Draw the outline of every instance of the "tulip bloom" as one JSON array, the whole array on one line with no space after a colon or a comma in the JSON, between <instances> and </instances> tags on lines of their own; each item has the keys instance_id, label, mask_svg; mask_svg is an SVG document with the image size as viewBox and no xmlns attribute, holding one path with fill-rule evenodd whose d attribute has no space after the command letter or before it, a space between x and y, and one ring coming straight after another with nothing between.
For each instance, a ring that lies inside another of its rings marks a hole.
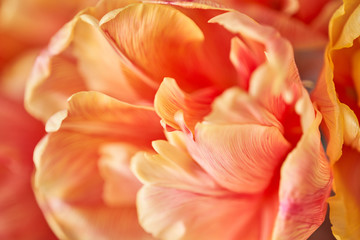
<instances>
[{"instance_id":1,"label":"tulip bloom","mask_svg":"<svg viewBox=\"0 0 360 240\"><path fill-rule=\"evenodd\" d=\"M305 239L322 223L326 210L326 200L330 192L331 175L322 147L318 127L322 116L314 109L300 81L293 57L291 45L272 28L262 26L246 16L231 10L195 3L168 2L160 3L103 0L94 8L85 9L59 31L38 58L26 92L26 107L33 115L47 123L46 127L48 134L38 145L34 156L37 170L35 176L36 195L48 221L58 237L75 239L124 238L132 239L149 237L140 227L136 218L135 196L141 185L128 168L131 164L139 179L146 185L140 192L137 203L141 226L156 237L165 238L224 239L238 236L264 238L287 238ZM246 231L248 224L255 224L257 231ZM210 215L209 209L217 204L221 208ZM169 142L165 142L160 117Z\"/></svg>"},{"instance_id":2,"label":"tulip bloom","mask_svg":"<svg viewBox=\"0 0 360 240\"><path fill-rule=\"evenodd\" d=\"M157 92L155 99L155 107L163 122L166 132L168 141L161 140L153 142L153 146L158 154L138 153L133 159L132 168L136 175L146 185L139 191L137 203L140 222L144 229L161 239L205 239L210 237L216 239L307 239L323 221L326 210L326 199L330 193L331 179L329 166L322 146L318 127L321 121L321 114L314 109L293 65L292 49L286 40L270 29L259 25L241 13L229 12L215 17L209 21L233 33L232 46L230 55L240 74L248 71L250 65L240 64L236 65L237 61L258 63L252 75L242 84L249 87L237 87L231 88L215 99L210 108L196 92L190 94L182 91L173 79L165 79ZM251 50L257 54L246 55Z\"/></svg>"},{"instance_id":3,"label":"tulip bloom","mask_svg":"<svg viewBox=\"0 0 360 240\"><path fill-rule=\"evenodd\" d=\"M333 233L339 239L358 239L360 236L360 194L358 185L360 173L358 160L360 156L359 127L358 119L360 116L358 94L359 96L359 84L360 80L359 76L359 41L360 29L358 25L359 11L359 1L345 1L343 5L336 11L331 20L329 30L330 41L326 50L324 71L313 94L313 98L319 107L324 116L323 130L328 141L327 153L331 161L334 173L334 186L335 196L330 199L330 219L333 225Z\"/></svg>"}]
</instances>

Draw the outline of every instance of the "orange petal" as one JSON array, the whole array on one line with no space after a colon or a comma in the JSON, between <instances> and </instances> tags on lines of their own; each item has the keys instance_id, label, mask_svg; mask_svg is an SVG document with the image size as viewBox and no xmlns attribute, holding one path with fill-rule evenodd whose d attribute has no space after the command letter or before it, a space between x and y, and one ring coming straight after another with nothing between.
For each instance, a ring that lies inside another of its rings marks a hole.
<instances>
[{"instance_id":1,"label":"orange petal","mask_svg":"<svg viewBox=\"0 0 360 240\"><path fill-rule=\"evenodd\" d=\"M177 62L177 59L187 59L182 56L186 48L194 44L200 44L204 39L204 35L194 22L179 11L169 6L150 4L133 4L121 9L114 10L106 15L100 22L101 27L116 43L120 50L132 61L142 68L158 81L167 76L172 77L171 72L182 70ZM157 43L161 38L162 44Z\"/></svg>"},{"instance_id":2,"label":"orange petal","mask_svg":"<svg viewBox=\"0 0 360 240\"><path fill-rule=\"evenodd\" d=\"M119 50L136 65L150 75L156 82L160 83L164 77L170 77L178 80L181 88L190 91L197 89L214 85L222 89L234 83L233 78L227 76L233 76L234 70L231 65L228 56L228 52L223 51L218 48L218 44L222 44L226 50L229 45L228 36L230 34L217 26L211 26L207 21L207 15L214 14L213 11L202 11L198 5L190 3L186 7L172 6L165 4L135 3L124 8L115 10L104 16L100 23L101 27L115 43ZM211 65L222 66L218 68L210 68ZM214 30L221 31L221 35ZM218 43L214 49L214 42ZM211 32L207 30L213 28ZM139 29L139 31L134 31L134 29ZM195 78L196 82L191 80Z\"/></svg>"},{"instance_id":3,"label":"orange petal","mask_svg":"<svg viewBox=\"0 0 360 240\"><path fill-rule=\"evenodd\" d=\"M182 91L176 83L174 79L165 78L158 90L156 94L154 103L157 114L161 117L166 124L176 129L180 129L174 119L175 114L180 110L183 111L186 122L192 130L197 122L201 121L203 117L209 113L211 109L211 103L213 99L216 95L216 92L210 90L206 92L206 89L201 92L191 94L187 94Z\"/></svg>"},{"instance_id":4,"label":"orange petal","mask_svg":"<svg viewBox=\"0 0 360 240\"><path fill-rule=\"evenodd\" d=\"M152 186L146 186L139 190L137 204L138 208L139 220L144 229L160 239L206 239L210 236L214 239L259 239L261 232L258 227L261 224L257 216L257 208L259 204L259 199L255 198L249 198L239 199L230 197L216 198L190 192L167 188L163 188ZM214 212L214 206L216 206L216 210Z\"/></svg>"},{"instance_id":5,"label":"orange petal","mask_svg":"<svg viewBox=\"0 0 360 240\"><path fill-rule=\"evenodd\" d=\"M110 42L100 28L98 20L91 15L92 11L87 9L75 16L73 20L65 25L53 38L48 47L38 58L29 81L26 94L26 106L29 112L41 119L45 121L53 114L58 111L65 108L67 98L77 92L85 90L94 90L101 91L120 100L125 100L129 102L135 102L147 100L152 100L155 93L155 87L153 83L127 59L116 51ZM137 90L142 89L139 93L134 91L133 86L139 86ZM117 89L123 89L119 92Z\"/></svg>"},{"instance_id":6,"label":"orange petal","mask_svg":"<svg viewBox=\"0 0 360 240\"><path fill-rule=\"evenodd\" d=\"M276 169L280 165L290 148L290 144L286 140L277 127L270 127L253 124L235 125L220 125L203 123L196 126L195 133L195 139L189 138L188 148L191 155L199 164L207 172L222 186L235 192L244 193L257 193L263 191L268 187Z\"/></svg>"},{"instance_id":7,"label":"orange petal","mask_svg":"<svg viewBox=\"0 0 360 240\"><path fill-rule=\"evenodd\" d=\"M360 164L359 160L360 154L357 150L344 146L342 155L338 162L336 162L333 168L334 170L334 186L335 196L331 197L329 201L330 207L330 219L333 225L332 229L335 236L339 239L356 239L360 238L360 192L358 187L360 172Z\"/></svg>"},{"instance_id":8,"label":"orange petal","mask_svg":"<svg viewBox=\"0 0 360 240\"><path fill-rule=\"evenodd\" d=\"M122 102L103 94L95 92L80 92L72 96L69 100L69 104L65 119L60 115L54 115L52 119L48 122L47 127L48 131L55 131L60 128L67 131L74 131L94 136L104 137L108 139L119 140L139 146L146 147L150 147L151 140L158 139L163 139L164 137L162 129L159 123L160 120L157 116L153 108L133 105Z\"/></svg>"},{"instance_id":9,"label":"orange petal","mask_svg":"<svg viewBox=\"0 0 360 240\"><path fill-rule=\"evenodd\" d=\"M324 220L327 209L326 201L329 196L331 189L331 185L332 179L330 171L330 166L326 158L321 141L320 133L318 129L321 119L320 113L317 113L315 121L313 123L304 134L296 147L288 156L282 166L281 170L279 194L280 202L278 215L275 224L273 235L273 239L306 239L321 225Z\"/></svg>"}]
</instances>

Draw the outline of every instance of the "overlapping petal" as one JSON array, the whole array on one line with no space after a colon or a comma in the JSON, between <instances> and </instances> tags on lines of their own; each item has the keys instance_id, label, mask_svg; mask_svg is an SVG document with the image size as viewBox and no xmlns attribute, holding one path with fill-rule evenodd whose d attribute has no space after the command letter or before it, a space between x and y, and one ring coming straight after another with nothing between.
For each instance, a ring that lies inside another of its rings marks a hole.
<instances>
[{"instance_id":1,"label":"overlapping petal","mask_svg":"<svg viewBox=\"0 0 360 240\"><path fill-rule=\"evenodd\" d=\"M356 179L349 180L348 176L356 176L357 172L355 157L360 148L359 141L359 125L358 118L360 114L358 103L359 78L358 73L359 61L358 63L359 40L360 32L358 27L360 10L360 6L358 1L344 1L344 3L335 13L330 21L329 30L329 34L330 40L326 50L324 71L313 94L313 98L318 105L320 110L324 116L324 124L323 129L328 142L327 153L332 163L334 174L334 188L335 196L329 201L330 205L330 219L333 225L333 232L338 239L355 239L359 237L356 224L357 219L359 219L359 211L349 211L349 209L355 209L359 208L359 197L356 190Z\"/></svg>"},{"instance_id":2,"label":"overlapping petal","mask_svg":"<svg viewBox=\"0 0 360 240\"><path fill-rule=\"evenodd\" d=\"M260 239L261 232L257 228L262 224L258 220L258 214L257 207L259 203L258 199L248 198L244 198L240 200L233 197L216 197L203 195L185 191L180 191L176 189L151 186L145 186L139 191L138 202L138 209L139 219L144 229L150 232L155 236L161 239L202 239L210 237L216 239L235 239L239 238L246 239Z\"/></svg>"},{"instance_id":3,"label":"overlapping petal","mask_svg":"<svg viewBox=\"0 0 360 240\"><path fill-rule=\"evenodd\" d=\"M306 239L321 225L324 220L325 214L327 210L327 205L326 201L330 194L332 181L329 164L322 145L320 135L318 128L321 121L321 114L318 112L315 119L305 133L304 133L295 149L288 155L281 169L279 192L279 210L275 224L273 235L273 239Z\"/></svg>"},{"instance_id":4,"label":"overlapping petal","mask_svg":"<svg viewBox=\"0 0 360 240\"><path fill-rule=\"evenodd\" d=\"M135 106L123 103L105 95L95 92L84 92L73 95L69 102L68 109L55 114L48 122L46 127L49 133L36 148L34 158L36 165L35 184L37 199L48 221L59 238L92 239L115 239L121 237L130 239L146 237L136 220L135 196L140 184L129 171L130 159L134 153L140 149L150 149L150 140L163 138L162 130L154 110L148 107ZM112 190L116 190L115 194L108 192ZM86 235L82 229L88 229Z\"/></svg>"}]
</instances>

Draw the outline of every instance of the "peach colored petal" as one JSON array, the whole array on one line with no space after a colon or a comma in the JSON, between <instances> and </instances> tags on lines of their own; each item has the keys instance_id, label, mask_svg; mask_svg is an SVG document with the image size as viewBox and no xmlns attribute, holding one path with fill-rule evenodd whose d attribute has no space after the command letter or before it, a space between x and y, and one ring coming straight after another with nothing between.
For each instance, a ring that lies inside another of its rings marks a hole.
<instances>
[{"instance_id":1,"label":"peach colored petal","mask_svg":"<svg viewBox=\"0 0 360 240\"><path fill-rule=\"evenodd\" d=\"M295 148L287 157L281 169L279 196L279 210L275 224L273 235L273 239L307 239L321 224L324 220L327 209L326 201L329 196L331 189L332 178L330 170L330 166L324 152L318 128L321 121L321 114L318 112L313 123L304 134Z\"/></svg>"},{"instance_id":2,"label":"peach colored petal","mask_svg":"<svg viewBox=\"0 0 360 240\"><path fill-rule=\"evenodd\" d=\"M96 137L99 136L114 140L119 140L142 147L150 147L150 144L153 139L163 139L164 137L162 129L159 123L160 119L155 113L154 108L133 105L122 102L101 93L95 92L81 92L73 95L69 100L66 120L61 116L54 115L59 118L53 122L51 120L47 126L48 131L55 131L60 128L67 131L74 131Z\"/></svg>"},{"instance_id":3,"label":"peach colored petal","mask_svg":"<svg viewBox=\"0 0 360 240\"><path fill-rule=\"evenodd\" d=\"M66 107L66 100L72 94L86 89L85 83L76 68L75 61L76 61L73 57L64 55L49 58L46 53L37 58L34 68L29 80L25 95L25 104L27 111L37 118L45 122L54 113Z\"/></svg>"},{"instance_id":4,"label":"peach colored petal","mask_svg":"<svg viewBox=\"0 0 360 240\"><path fill-rule=\"evenodd\" d=\"M330 207L330 219L333 225L332 230L337 239L358 239L360 235L360 193L357 183L359 182L360 170L359 159L360 155L358 151L347 146L344 146L342 155L338 162L334 163L334 186L335 196L331 197L329 201Z\"/></svg>"},{"instance_id":5,"label":"peach colored petal","mask_svg":"<svg viewBox=\"0 0 360 240\"><path fill-rule=\"evenodd\" d=\"M235 87L225 91L222 95L215 99L212 105L212 112L203 119L208 122L219 124L257 124L265 126L274 126L278 128L283 133L283 127L281 123L277 120L275 116L266 109L254 98L250 96L242 90Z\"/></svg>"},{"instance_id":6,"label":"peach colored petal","mask_svg":"<svg viewBox=\"0 0 360 240\"><path fill-rule=\"evenodd\" d=\"M211 103L214 97L218 94L210 89L207 91L205 89L198 93L188 94L182 91L179 87L174 79L165 78L158 90L155 96L154 105L157 113L162 119L166 124L176 129L180 129L174 119L175 114L180 110L183 111L186 122L191 129L193 129L196 123L202 120L202 118L210 112L211 108Z\"/></svg>"},{"instance_id":7,"label":"peach colored petal","mask_svg":"<svg viewBox=\"0 0 360 240\"><path fill-rule=\"evenodd\" d=\"M136 179L133 173L131 172L129 167L131 158L139 149L134 146L122 143L114 143L112 144L107 144L102 146L99 151L100 151L101 157L98 164L100 174L105 182L104 189L103 198L106 203L111 206L124 205L132 205L134 204L137 191L141 186L140 182Z\"/></svg>"},{"instance_id":8,"label":"peach colored petal","mask_svg":"<svg viewBox=\"0 0 360 240\"><path fill-rule=\"evenodd\" d=\"M188 141L188 146L190 154L198 164L222 186L232 191L240 193L256 193L264 191L269 185L273 176L275 171L280 165L290 148L290 144L276 127L270 127L254 124L232 125L222 125L201 123L196 126L194 140L189 137Z\"/></svg>"},{"instance_id":9,"label":"peach colored petal","mask_svg":"<svg viewBox=\"0 0 360 240\"><path fill-rule=\"evenodd\" d=\"M203 170L191 157L187 152L180 149L163 140L159 141L154 141L153 144L154 149L158 152L158 154L140 153L134 156L132 160L132 170L139 180L145 184L148 184L170 188L175 188L181 190L190 191L194 193L214 195L215 196L228 194L227 191L222 188L206 173Z\"/></svg>"},{"instance_id":10,"label":"peach colored petal","mask_svg":"<svg viewBox=\"0 0 360 240\"><path fill-rule=\"evenodd\" d=\"M88 205L74 205L70 203L51 198L43 198L42 196L38 196L38 200L42 205L45 214L50 212L54 214L47 214L47 220L56 234L61 239L97 240L100 239L131 239L148 240L153 239L150 235L145 233L141 227L137 223L137 215L136 208L132 206L113 207L111 208L98 204L96 206Z\"/></svg>"},{"instance_id":11,"label":"peach colored petal","mask_svg":"<svg viewBox=\"0 0 360 240\"><path fill-rule=\"evenodd\" d=\"M275 30L267 26L262 26L247 16L243 14L235 12L229 12L217 16L210 20L210 22L217 23L223 26L230 31L262 44L264 45L264 50L267 61L262 64L255 70L250 79L249 90L249 94L257 98L280 120L285 109L285 104L291 104L300 96L302 87L293 56L293 51L289 42L281 37Z\"/></svg>"},{"instance_id":12,"label":"peach colored petal","mask_svg":"<svg viewBox=\"0 0 360 240\"><path fill-rule=\"evenodd\" d=\"M62 111L51 118L46 127L51 133L38 144L34 154L34 159L36 166L35 183L37 199L48 221L58 237L62 238L97 239L139 238L146 237L136 221L135 201L135 194L140 186L138 180L129 172L130 159L139 149L146 150L150 148L151 139L163 138L162 128L159 123L159 119L152 108L136 106L124 103L100 93L94 92L81 92L72 96L69 100L67 111ZM86 234L82 229L91 229Z\"/></svg>"},{"instance_id":13,"label":"peach colored petal","mask_svg":"<svg viewBox=\"0 0 360 240\"><path fill-rule=\"evenodd\" d=\"M98 165L101 158L99 147L108 142L103 139L88 136L67 131L60 131L49 135L38 145L35 151L34 159L36 163L35 186L35 191L39 204L43 211L48 222L57 236L62 239L90 239L115 238L135 236L145 236L137 222L134 201L132 204L108 199L104 186L110 186L103 181L109 181L110 176L104 179L100 176ZM104 165L101 170L104 172Z\"/></svg>"},{"instance_id":14,"label":"peach colored petal","mask_svg":"<svg viewBox=\"0 0 360 240\"><path fill-rule=\"evenodd\" d=\"M29 80L25 97L27 110L35 116L45 121L53 114L58 111L65 108L67 98L77 92L85 90L94 90L101 91L120 100L125 100L129 102L134 102L152 99L155 92L154 87L148 77L131 64L125 57L117 52L100 28L98 20L91 16L93 9L86 9L78 14L74 19L65 25L52 39L48 47L38 58ZM142 90L136 93L132 85L139 86L137 90L142 89L147 89L148 91Z\"/></svg>"},{"instance_id":15,"label":"peach colored petal","mask_svg":"<svg viewBox=\"0 0 360 240\"><path fill-rule=\"evenodd\" d=\"M249 198L239 199L230 197L218 198L211 197L186 191L180 191L175 189L150 186L145 186L139 191L137 204L138 208L139 220L144 229L160 239L206 239L210 237L213 239L259 239L261 233L257 227L261 224L257 217L257 208L259 204L259 199Z\"/></svg>"}]
</instances>

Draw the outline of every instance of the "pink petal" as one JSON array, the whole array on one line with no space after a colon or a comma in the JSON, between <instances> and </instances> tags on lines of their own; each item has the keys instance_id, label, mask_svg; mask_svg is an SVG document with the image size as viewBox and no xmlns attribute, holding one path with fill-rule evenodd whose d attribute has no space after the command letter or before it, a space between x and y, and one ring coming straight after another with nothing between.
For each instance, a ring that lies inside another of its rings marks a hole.
<instances>
[{"instance_id":1,"label":"pink petal","mask_svg":"<svg viewBox=\"0 0 360 240\"><path fill-rule=\"evenodd\" d=\"M327 209L326 201L330 194L332 178L329 164L324 152L318 128L321 121L321 114L317 113L316 118L310 127L304 134L296 147L287 157L281 169L279 196L280 206L274 229L273 236L274 239L306 239L321 225L324 220Z\"/></svg>"},{"instance_id":2,"label":"pink petal","mask_svg":"<svg viewBox=\"0 0 360 240\"><path fill-rule=\"evenodd\" d=\"M196 126L194 140L189 138L188 148L191 155L199 164L203 168L222 186L227 188L232 191L240 193L258 193L263 191L268 187L275 172L282 162L290 148L290 146L277 127L270 127L253 124L233 125L222 125L201 123Z\"/></svg>"}]
</instances>

